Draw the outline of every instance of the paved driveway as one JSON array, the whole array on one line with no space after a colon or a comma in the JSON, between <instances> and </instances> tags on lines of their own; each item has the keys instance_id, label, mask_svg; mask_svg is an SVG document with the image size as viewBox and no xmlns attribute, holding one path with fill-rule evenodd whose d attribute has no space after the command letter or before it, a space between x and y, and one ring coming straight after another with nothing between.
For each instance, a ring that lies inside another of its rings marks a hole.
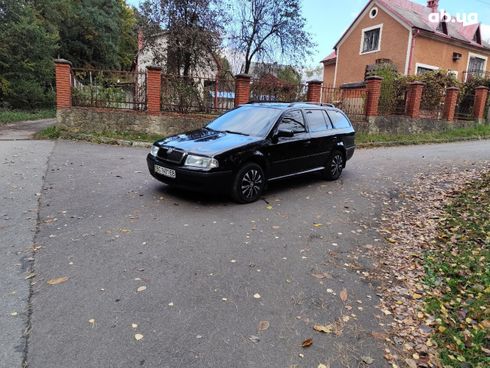
<instances>
[{"instance_id":1,"label":"paved driveway","mask_svg":"<svg viewBox=\"0 0 490 368\"><path fill-rule=\"evenodd\" d=\"M27 346L27 362L31 368L73 367L317 367L320 362L333 367L363 367L363 357L374 358L374 367L384 367L382 341L374 339L370 333L382 331L384 321L378 308L375 287L362 279L362 272L370 268L370 259L354 259L350 252L360 247L382 243L376 230L384 199L396 197L399 184L408 181L418 172L435 173L445 167L468 167L490 159L490 141L440 145L364 150L358 151L339 182L326 182L312 176L273 185L261 201L248 205L237 205L224 199L169 190L148 175L145 162L146 150L66 142L57 142L50 157L40 201L39 228L34 241L40 247L34 255L34 283L30 302L32 327ZM337 334L321 334L313 330L312 325L336 323ZM69 279L57 285L49 285L47 281L62 277ZM313 345L305 349L300 346L306 338L313 338ZM343 288L347 294L345 302L339 297Z\"/></svg>"}]
</instances>

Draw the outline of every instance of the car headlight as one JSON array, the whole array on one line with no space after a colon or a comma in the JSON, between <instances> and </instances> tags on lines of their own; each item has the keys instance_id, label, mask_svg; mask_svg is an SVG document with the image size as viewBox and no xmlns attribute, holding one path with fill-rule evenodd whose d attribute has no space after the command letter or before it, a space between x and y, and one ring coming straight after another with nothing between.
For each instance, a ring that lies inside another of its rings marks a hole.
<instances>
[{"instance_id":1,"label":"car headlight","mask_svg":"<svg viewBox=\"0 0 490 368\"><path fill-rule=\"evenodd\" d=\"M150 154L155 157L156 157L159 151L159 148L161 148L155 145L153 145L151 149L151 150Z\"/></svg>"},{"instance_id":2,"label":"car headlight","mask_svg":"<svg viewBox=\"0 0 490 368\"><path fill-rule=\"evenodd\" d=\"M188 155L185 162L185 166L194 167L209 170L215 168L217 168L219 165L217 160L213 158L194 155Z\"/></svg>"}]
</instances>

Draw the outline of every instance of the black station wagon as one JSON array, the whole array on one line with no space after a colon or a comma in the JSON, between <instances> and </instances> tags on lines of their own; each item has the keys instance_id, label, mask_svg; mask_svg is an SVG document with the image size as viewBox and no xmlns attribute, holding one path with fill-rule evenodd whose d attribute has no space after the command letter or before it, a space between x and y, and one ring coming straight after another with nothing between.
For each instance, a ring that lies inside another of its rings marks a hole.
<instances>
[{"instance_id":1,"label":"black station wagon","mask_svg":"<svg viewBox=\"0 0 490 368\"><path fill-rule=\"evenodd\" d=\"M313 172L320 172L328 180L335 180L339 178L346 163L353 155L355 148L355 132L350 121L342 111L330 105L299 103L250 103L234 109L222 115L201 129L171 136L155 142L147 158L148 167L152 176L167 184L188 189L221 193L230 193L234 200L240 203L249 203L259 199L268 182L293 176Z\"/></svg>"}]
</instances>

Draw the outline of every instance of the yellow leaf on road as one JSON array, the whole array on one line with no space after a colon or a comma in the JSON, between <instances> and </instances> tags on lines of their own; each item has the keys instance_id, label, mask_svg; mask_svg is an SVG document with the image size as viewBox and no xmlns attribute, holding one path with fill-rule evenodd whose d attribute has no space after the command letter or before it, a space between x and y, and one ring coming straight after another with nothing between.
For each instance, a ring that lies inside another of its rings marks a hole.
<instances>
[{"instance_id":1,"label":"yellow leaf on road","mask_svg":"<svg viewBox=\"0 0 490 368\"><path fill-rule=\"evenodd\" d=\"M135 340L139 341L143 339L144 336L141 334L135 334L134 336Z\"/></svg>"},{"instance_id":2,"label":"yellow leaf on road","mask_svg":"<svg viewBox=\"0 0 490 368\"><path fill-rule=\"evenodd\" d=\"M258 325L258 331L263 331L267 330L270 326L270 323L267 321L260 321Z\"/></svg>"},{"instance_id":3,"label":"yellow leaf on road","mask_svg":"<svg viewBox=\"0 0 490 368\"><path fill-rule=\"evenodd\" d=\"M334 326L331 324L327 325L314 325L313 328L316 331L326 333L332 333L334 329Z\"/></svg>"},{"instance_id":4,"label":"yellow leaf on road","mask_svg":"<svg viewBox=\"0 0 490 368\"><path fill-rule=\"evenodd\" d=\"M63 283L67 281L68 279L68 277L60 277L52 279L51 279L46 282L50 285L58 285Z\"/></svg>"},{"instance_id":5,"label":"yellow leaf on road","mask_svg":"<svg viewBox=\"0 0 490 368\"><path fill-rule=\"evenodd\" d=\"M340 298L344 303L348 298L348 294L346 289L344 287L340 293Z\"/></svg>"}]
</instances>

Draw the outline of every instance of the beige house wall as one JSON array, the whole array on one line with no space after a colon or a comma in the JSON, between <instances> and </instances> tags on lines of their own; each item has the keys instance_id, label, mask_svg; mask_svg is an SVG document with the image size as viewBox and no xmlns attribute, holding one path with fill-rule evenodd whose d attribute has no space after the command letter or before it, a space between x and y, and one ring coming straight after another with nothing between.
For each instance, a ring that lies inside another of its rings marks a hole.
<instances>
[{"instance_id":1,"label":"beige house wall","mask_svg":"<svg viewBox=\"0 0 490 368\"><path fill-rule=\"evenodd\" d=\"M412 75L416 74L417 64L422 64L429 66L437 67L441 69L449 70L457 72L457 77L459 81L463 81L464 73L468 68L469 56L475 54L475 56L481 56L487 59L486 71L490 72L490 52L476 49L471 49L460 46L447 43L435 39L418 36L419 37L415 37L415 44L412 61L409 74ZM458 61L453 61L453 53L457 52L462 55L461 59Z\"/></svg>"},{"instance_id":2,"label":"beige house wall","mask_svg":"<svg viewBox=\"0 0 490 368\"><path fill-rule=\"evenodd\" d=\"M367 8L367 12L360 20L360 22L351 29L349 34L338 47L337 71L336 84L337 87L345 83L364 81L365 66L376 63L376 59L389 59L396 65L399 72L404 73L406 68L408 47L410 31L399 23L391 16L378 7L378 13L376 17L371 19L368 13L374 5ZM381 34L381 42L379 51L365 54L360 54L361 49L362 29L372 27L381 24L383 26Z\"/></svg>"},{"instance_id":3,"label":"beige house wall","mask_svg":"<svg viewBox=\"0 0 490 368\"><path fill-rule=\"evenodd\" d=\"M333 64L325 65L324 64L323 75L323 82L325 86L333 86L334 82L335 74L335 68L336 66L334 62Z\"/></svg>"}]
</instances>

